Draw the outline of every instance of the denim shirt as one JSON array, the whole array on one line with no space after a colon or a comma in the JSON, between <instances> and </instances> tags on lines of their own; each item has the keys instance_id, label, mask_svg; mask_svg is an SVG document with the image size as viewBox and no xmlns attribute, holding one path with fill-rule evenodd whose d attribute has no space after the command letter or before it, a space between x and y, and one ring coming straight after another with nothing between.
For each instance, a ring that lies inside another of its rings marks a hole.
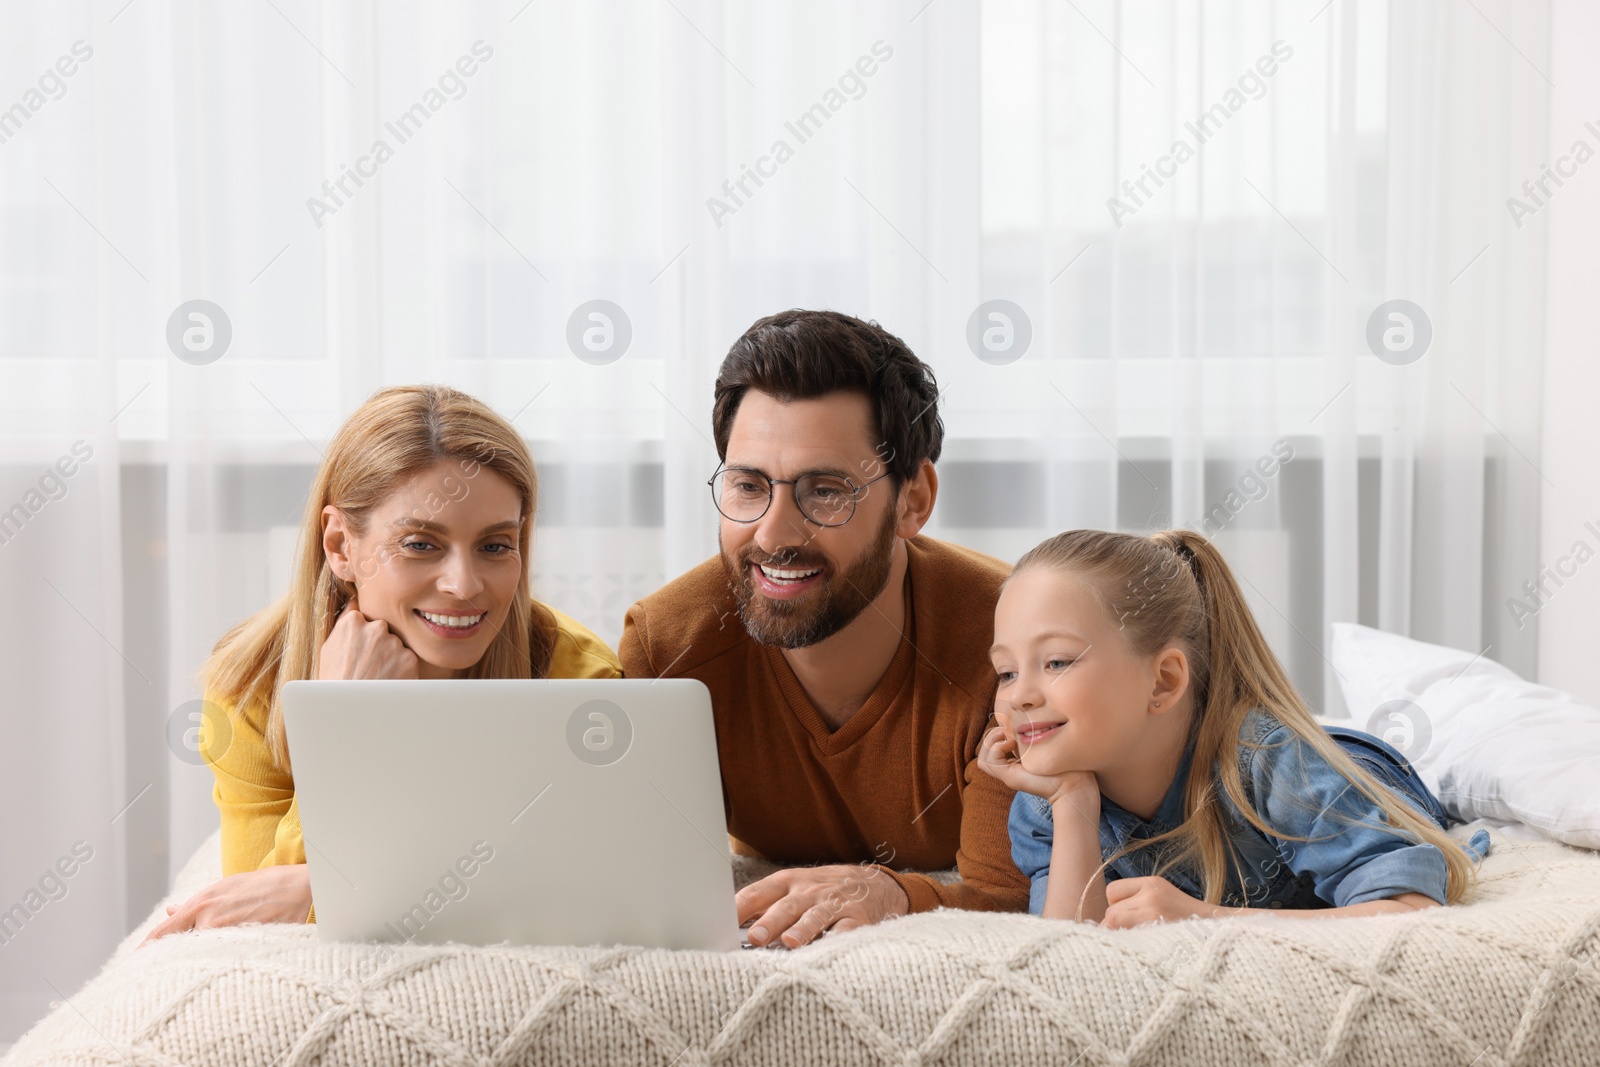
<instances>
[{"instance_id":1,"label":"denim shirt","mask_svg":"<svg viewBox=\"0 0 1600 1067\"><path fill-rule=\"evenodd\" d=\"M1241 729L1237 756L1244 791L1261 820L1286 836L1312 839L1298 841L1267 835L1245 820L1219 783L1217 793L1244 878L1230 864L1221 903L1226 906L1304 909L1347 906L1415 891L1444 904L1448 870L1442 853L1432 844L1412 842L1388 829L1380 809L1353 787L1343 775L1285 725L1258 709L1247 714ZM1042 915L1050 870L1054 818L1047 799L1020 791L1014 797L1008 822L1014 862L1031 881L1029 912ZM1381 739L1351 728L1327 727L1329 735L1361 766L1444 828L1449 825L1445 812L1401 754ZM1193 747L1185 750L1172 783L1153 818L1145 821L1102 796L1099 832L1102 857L1111 856L1131 842L1156 836L1181 825ZM1162 844L1125 855L1106 867L1105 879L1154 875ZM1205 898L1198 870L1169 866L1160 873L1178 888L1197 899ZM1479 829L1465 848L1480 860L1489 850L1489 832Z\"/></svg>"}]
</instances>

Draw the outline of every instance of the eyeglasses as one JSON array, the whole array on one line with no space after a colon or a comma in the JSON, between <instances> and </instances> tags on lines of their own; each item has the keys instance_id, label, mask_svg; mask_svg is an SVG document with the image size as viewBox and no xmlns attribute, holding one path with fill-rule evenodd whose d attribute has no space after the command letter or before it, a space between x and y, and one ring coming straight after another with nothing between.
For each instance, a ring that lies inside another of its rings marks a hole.
<instances>
[{"instance_id":1,"label":"eyeglasses","mask_svg":"<svg viewBox=\"0 0 1600 1067\"><path fill-rule=\"evenodd\" d=\"M750 523L759 520L771 507L775 485L792 485L796 506L807 521L822 527L842 526L852 518L861 495L867 487L892 473L888 471L859 485L847 477L824 473L805 474L794 480L771 479L759 470L735 467L720 469L708 482L717 508L722 515L735 522Z\"/></svg>"}]
</instances>

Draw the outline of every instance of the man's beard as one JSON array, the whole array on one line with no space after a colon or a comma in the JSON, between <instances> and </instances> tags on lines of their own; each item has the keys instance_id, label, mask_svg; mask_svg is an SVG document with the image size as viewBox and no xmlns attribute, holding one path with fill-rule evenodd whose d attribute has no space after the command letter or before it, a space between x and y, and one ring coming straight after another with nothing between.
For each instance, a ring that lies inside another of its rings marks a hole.
<instances>
[{"instance_id":1,"label":"man's beard","mask_svg":"<svg viewBox=\"0 0 1600 1067\"><path fill-rule=\"evenodd\" d=\"M808 555L806 549L786 550L770 558L752 543L743 550L737 563L722 551L721 558L737 600L740 617L750 637L759 644L788 649L806 648L834 635L858 617L887 586L892 568L896 518L894 508L889 509L875 539L861 558L842 575L823 574L819 585L795 600L773 599L758 592L748 568L757 563L794 569L827 568L826 559Z\"/></svg>"}]
</instances>

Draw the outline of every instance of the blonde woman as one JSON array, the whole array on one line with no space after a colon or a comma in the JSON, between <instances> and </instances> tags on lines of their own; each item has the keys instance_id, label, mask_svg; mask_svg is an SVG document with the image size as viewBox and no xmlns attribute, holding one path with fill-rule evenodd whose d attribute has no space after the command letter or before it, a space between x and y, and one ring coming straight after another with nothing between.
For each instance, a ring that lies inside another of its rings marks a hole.
<instances>
[{"instance_id":1,"label":"blonde woman","mask_svg":"<svg viewBox=\"0 0 1600 1067\"><path fill-rule=\"evenodd\" d=\"M225 634L201 672L210 707L202 751L216 776L214 795L220 814L224 877L177 908L149 936L250 922L315 921L279 693L284 682L301 679L448 678L616 678L622 673L614 652L580 623L531 598L528 563L537 495L535 466L519 433L489 407L467 394L442 386L410 386L380 390L349 418L334 438L311 490L302 525L292 589L284 598Z\"/></svg>"},{"instance_id":2,"label":"blonde woman","mask_svg":"<svg viewBox=\"0 0 1600 1067\"><path fill-rule=\"evenodd\" d=\"M1297 694L1257 626L1226 561L1208 539L1174 529L1146 536L1081 529L1055 536L1025 554L1002 588L995 615L996 720L980 746L980 766L1016 790L1009 825L1014 861L1031 880L1031 913L1096 922L1115 929L1191 917L1218 917L1260 909L1300 917L1402 912L1460 901L1489 845L1481 829L1465 847L1446 834L1446 813L1402 755L1380 739L1356 730L1320 726Z\"/></svg>"}]
</instances>

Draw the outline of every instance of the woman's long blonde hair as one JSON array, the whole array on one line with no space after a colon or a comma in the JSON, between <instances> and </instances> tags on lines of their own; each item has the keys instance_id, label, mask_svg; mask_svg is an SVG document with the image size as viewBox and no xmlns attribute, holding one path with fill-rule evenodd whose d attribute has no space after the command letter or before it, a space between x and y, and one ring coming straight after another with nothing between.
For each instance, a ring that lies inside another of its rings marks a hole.
<instances>
[{"instance_id":1,"label":"woman's long blonde hair","mask_svg":"<svg viewBox=\"0 0 1600 1067\"><path fill-rule=\"evenodd\" d=\"M1199 868L1207 903L1220 903L1230 863L1243 885L1247 884L1216 790L1218 783L1241 815L1261 832L1280 839L1301 841L1266 824L1245 795L1237 757L1244 720L1252 709L1264 709L1348 779L1357 791L1380 808L1390 830L1409 840L1436 845L1447 864L1447 902L1459 902L1476 875L1471 856L1434 822L1352 760L1314 718L1265 640L1223 556L1208 539L1192 531L1174 529L1147 536L1082 529L1058 534L1030 550L1019 560L1008 582L1033 567L1046 566L1086 579L1138 654L1151 655L1176 644L1187 653L1194 710L1188 738L1194 750L1184 797L1184 821L1175 829L1134 843L1107 858L1101 868L1138 849L1163 844L1158 870L1176 867Z\"/></svg>"},{"instance_id":2,"label":"woman's long blonde hair","mask_svg":"<svg viewBox=\"0 0 1600 1067\"><path fill-rule=\"evenodd\" d=\"M279 693L284 682L316 678L320 651L344 605L355 595L354 587L331 573L323 548L322 509L330 504L342 509L347 527L358 537L365 534L372 511L403 483L442 460L458 460L464 481L490 469L505 478L519 495L521 506L518 546L523 564L507 618L482 658L466 674L475 678L540 678L548 674L555 633L555 619L531 597L528 565L533 520L537 504L537 477L531 455L516 428L486 405L465 393L439 384L380 389L349 417L332 441L310 491L299 535L291 588L282 599L236 626L219 641L200 673L207 698L228 701L241 719L249 708L266 709L265 735L275 763L286 771L290 765Z\"/></svg>"}]
</instances>

